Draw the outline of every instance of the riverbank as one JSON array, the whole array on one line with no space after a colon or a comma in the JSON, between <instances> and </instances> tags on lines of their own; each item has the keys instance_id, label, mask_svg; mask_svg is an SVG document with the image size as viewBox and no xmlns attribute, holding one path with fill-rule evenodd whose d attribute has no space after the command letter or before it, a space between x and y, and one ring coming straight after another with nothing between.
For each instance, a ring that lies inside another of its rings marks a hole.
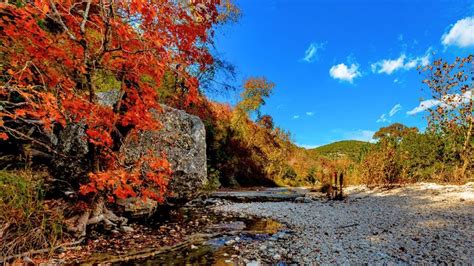
<instances>
[{"instance_id":1,"label":"riverbank","mask_svg":"<svg viewBox=\"0 0 474 266\"><path fill-rule=\"evenodd\" d=\"M327 200L324 194L301 188L279 188L242 191L220 191L215 198L195 199L181 208L165 212L140 223L131 223L128 233L91 235L82 245L56 250L52 253L26 258L23 262L33 259L35 263L73 264L82 263L94 264L101 263L113 263L117 265L188 264L250 265L276 263L378 263L430 263L453 262L465 264L474 264L473 240L474 236L474 182L461 186L422 183L389 189L369 189L362 186L350 187L345 190L346 199L342 201Z\"/></svg>"},{"instance_id":2,"label":"riverbank","mask_svg":"<svg viewBox=\"0 0 474 266\"><path fill-rule=\"evenodd\" d=\"M470 264L474 263L474 182L461 186L421 183L387 190L382 188L371 190L361 186L346 189L347 198L343 201L328 201L320 197L314 197L313 201L305 203L281 202L230 203L215 207L216 211L260 216L274 219L287 225L293 232L282 239L270 238L263 241L255 241L239 248L239 258L242 263L253 261L265 263L282 261L287 262L307 263L311 262L322 263L388 263L423 263L457 262Z\"/></svg>"}]
</instances>

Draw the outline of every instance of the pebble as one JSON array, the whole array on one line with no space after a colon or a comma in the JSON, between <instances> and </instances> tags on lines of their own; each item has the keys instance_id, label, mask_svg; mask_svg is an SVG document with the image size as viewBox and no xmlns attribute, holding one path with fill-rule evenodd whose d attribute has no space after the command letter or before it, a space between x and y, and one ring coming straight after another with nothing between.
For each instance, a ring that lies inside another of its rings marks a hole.
<instances>
[{"instance_id":1,"label":"pebble","mask_svg":"<svg viewBox=\"0 0 474 266\"><path fill-rule=\"evenodd\" d=\"M134 231L134 229L132 227L128 226L123 226L122 225L121 230L126 233L130 233Z\"/></svg>"},{"instance_id":2,"label":"pebble","mask_svg":"<svg viewBox=\"0 0 474 266\"><path fill-rule=\"evenodd\" d=\"M302 203L292 202L271 202L227 203L214 209L223 212L250 215L270 218L282 222L288 226L292 233L279 232L262 241L245 242L240 251L241 261L246 264L258 261L264 264L274 264L287 257L292 262L299 264L432 264L446 263L451 264L472 264L474 260L473 240L474 236L474 182L461 186L420 183L387 190L383 189L370 190L362 186L350 187L345 190L348 201L311 200L308 196L297 200ZM310 199L312 204L303 204L306 198Z\"/></svg>"},{"instance_id":3,"label":"pebble","mask_svg":"<svg viewBox=\"0 0 474 266\"><path fill-rule=\"evenodd\" d=\"M237 242L233 239L227 241L226 240L225 245L229 246L234 244Z\"/></svg>"}]
</instances>

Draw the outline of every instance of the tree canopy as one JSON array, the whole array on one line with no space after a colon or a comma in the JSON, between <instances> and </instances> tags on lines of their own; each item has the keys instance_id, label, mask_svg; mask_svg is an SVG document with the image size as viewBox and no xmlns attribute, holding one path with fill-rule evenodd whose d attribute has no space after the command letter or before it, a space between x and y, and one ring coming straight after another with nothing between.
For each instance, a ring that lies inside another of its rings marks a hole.
<instances>
[{"instance_id":1,"label":"tree canopy","mask_svg":"<svg viewBox=\"0 0 474 266\"><path fill-rule=\"evenodd\" d=\"M35 0L35 1L0 2L0 81L0 98L2 105L0 112L0 139L28 139L45 146L49 145L30 137L32 130L54 135L74 123L82 123L85 127L90 150L90 173L81 187L82 194L107 194L110 199L137 196L162 200L170 173L169 164L164 156L148 155L140 160L136 169L147 167L155 170L144 176L140 170L133 171L127 170L118 151L122 140L127 134L135 134L140 131L159 129L160 125L150 110L160 110L156 88L160 86L165 73L172 73L178 77L185 91L182 102L189 104L197 100L199 82L194 70L204 70L214 61L206 45L212 41L213 25L221 22L233 12L231 2L222 7L219 0L203 1L139 1L105 1L99 0L77 1L73 0L63 1ZM112 107L99 104L96 93L107 89L117 90L120 98Z\"/></svg>"}]
</instances>

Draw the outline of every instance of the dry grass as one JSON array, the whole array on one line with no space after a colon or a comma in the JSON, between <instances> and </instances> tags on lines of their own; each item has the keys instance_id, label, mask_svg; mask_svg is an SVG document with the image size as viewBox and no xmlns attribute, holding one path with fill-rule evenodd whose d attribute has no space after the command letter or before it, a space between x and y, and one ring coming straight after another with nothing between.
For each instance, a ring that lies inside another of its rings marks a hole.
<instances>
[{"instance_id":1,"label":"dry grass","mask_svg":"<svg viewBox=\"0 0 474 266\"><path fill-rule=\"evenodd\" d=\"M43 181L46 173L34 173L31 171L0 171L0 257L4 257L25 252L32 250L50 248L55 246L62 241L63 236L62 213L65 204L55 201L45 201L42 186L42 179Z\"/></svg>"}]
</instances>

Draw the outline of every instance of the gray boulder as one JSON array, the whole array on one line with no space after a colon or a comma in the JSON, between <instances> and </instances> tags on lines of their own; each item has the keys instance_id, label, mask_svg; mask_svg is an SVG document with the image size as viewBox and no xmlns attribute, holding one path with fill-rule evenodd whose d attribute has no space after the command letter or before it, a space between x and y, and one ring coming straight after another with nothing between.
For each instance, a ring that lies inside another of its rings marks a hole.
<instances>
[{"instance_id":1,"label":"gray boulder","mask_svg":"<svg viewBox=\"0 0 474 266\"><path fill-rule=\"evenodd\" d=\"M146 131L141 133L136 137L127 137L122 145L121 150L125 155L125 159L127 163L132 163L142 156L147 154L150 149L158 156L164 152L171 164L173 174L168 189L172 192L171 199L187 200L193 198L207 182L206 150L205 133L205 127L201 120L197 117L186 113L186 112L162 105L163 112L152 111L162 123L162 129L154 131Z\"/></svg>"},{"instance_id":2,"label":"gray boulder","mask_svg":"<svg viewBox=\"0 0 474 266\"><path fill-rule=\"evenodd\" d=\"M164 152L171 164L173 173L168 189L172 194L169 198L184 200L192 199L207 182L206 150L205 129L204 125L200 119L181 110L162 105L162 112L153 111L154 115L161 121L162 126L161 130L140 132L136 138L127 137L121 147L120 152L124 153L126 162L131 164L136 161L150 150L159 156ZM68 125L59 135L55 145L61 154L67 156L56 156L53 160L52 164L61 179L65 181L80 178L85 178L90 168L87 156L89 151L84 125L80 124ZM120 97L118 90L98 93L98 102L103 105L112 106L117 102ZM139 206L137 213L154 209L153 204L147 202L146 206ZM138 206L125 202L124 206L130 210L130 205Z\"/></svg>"},{"instance_id":3,"label":"gray boulder","mask_svg":"<svg viewBox=\"0 0 474 266\"><path fill-rule=\"evenodd\" d=\"M86 142L87 137L84 124L79 123L77 124L71 124L66 126L57 136L57 137L51 134L50 138L56 152L52 159L51 169L60 182L60 183L55 186L58 187L63 191L67 191L78 188L72 188L70 184L81 183L85 182L90 168L89 161L87 157L89 152L89 147L87 141Z\"/></svg>"},{"instance_id":4,"label":"gray boulder","mask_svg":"<svg viewBox=\"0 0 474 266\"><path fill-rule=\"evenodd\" d=\"M137 159L146 154L151 150L159 157L164 152L171 164L173 174L168 189L172 194L171 198L182 200L188 200L193 198L208 181L207 176L206 139L205 127L202 121L196 116L191 115L181 110L175 109L165 105L161 105L163 112L153 111L153 113L162 124L162 129L155 131L147 131L140 133L137 138L127 137L122 145L121 150L125 155L125 159L126 163L134 163ZM105 92L98 93L98 100L100 104L112 106L120 99L120 95L117 89Z\"/></svg>"}]
</instances>

